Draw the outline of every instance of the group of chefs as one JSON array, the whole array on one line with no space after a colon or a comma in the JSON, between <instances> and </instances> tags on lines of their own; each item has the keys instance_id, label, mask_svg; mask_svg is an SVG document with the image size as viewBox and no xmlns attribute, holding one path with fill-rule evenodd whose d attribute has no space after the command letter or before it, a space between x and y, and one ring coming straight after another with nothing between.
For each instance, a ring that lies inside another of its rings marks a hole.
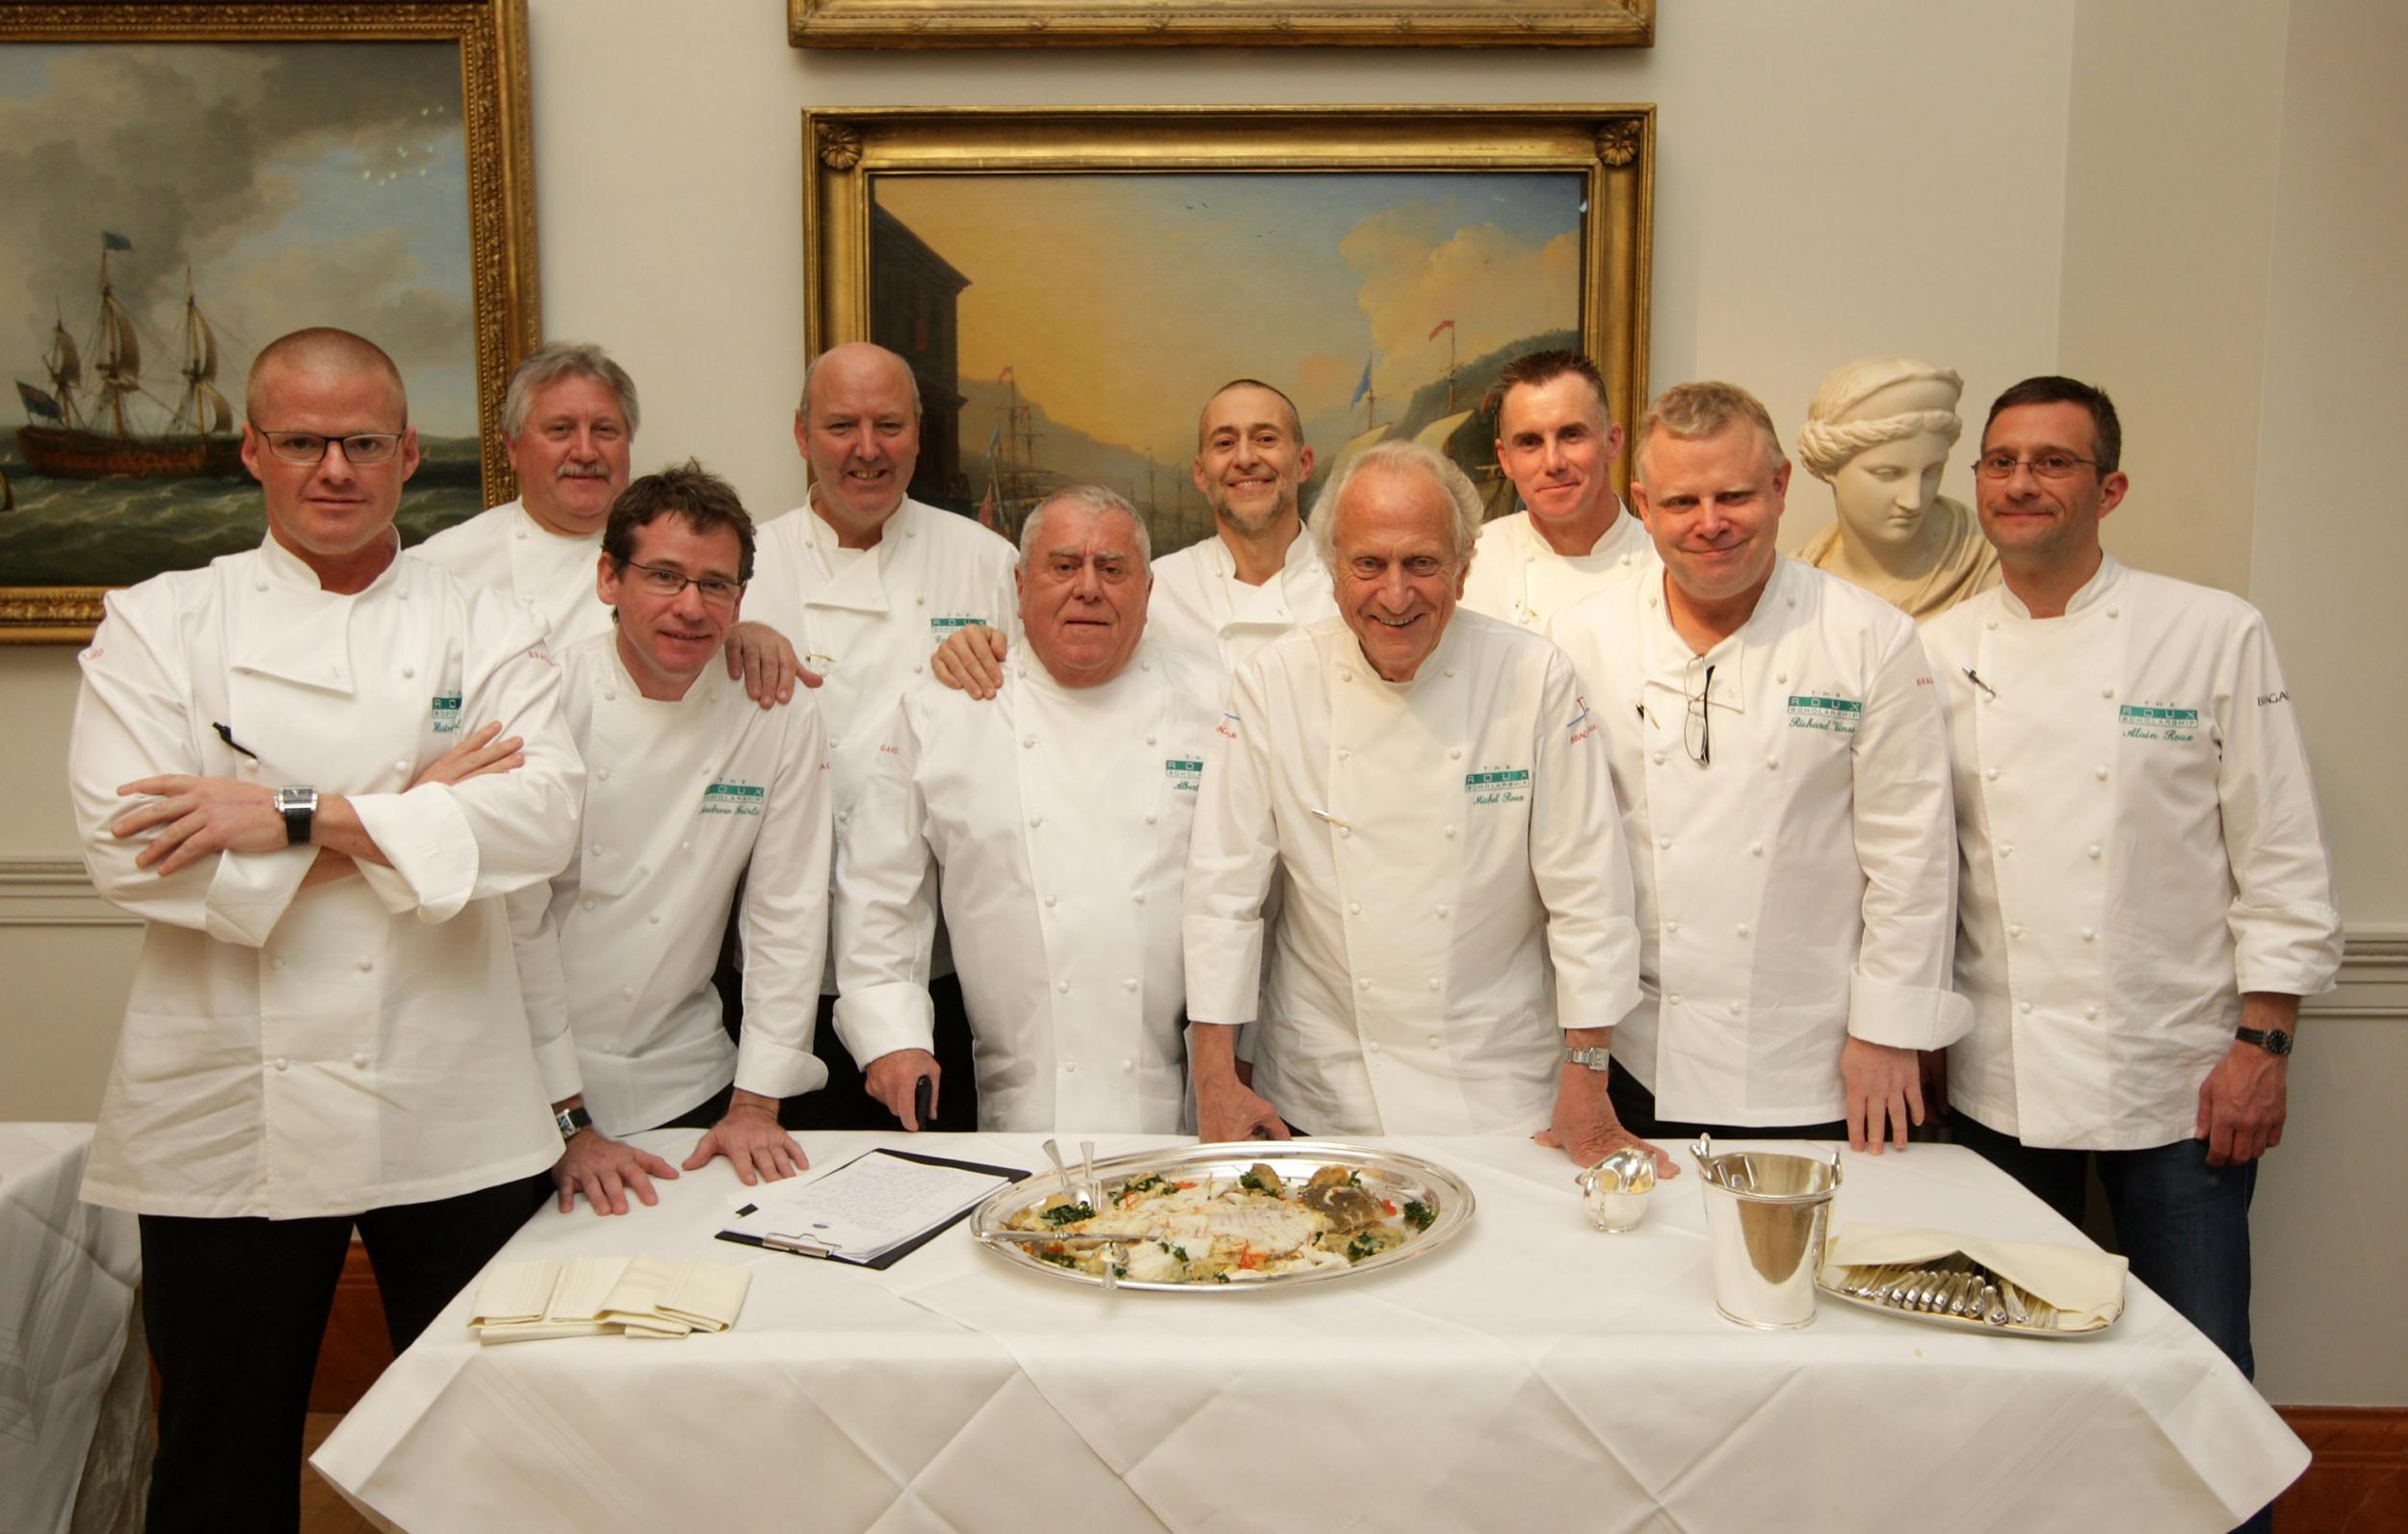
<instances>
[{"instance_id":1,"label":"group of chefs","mask_svg":"<svg viewBox=\"0 0 2408 1534\"><path fill-rule=\"evenodd\" d=\"M910 365L868 343L832 347L807 368L794 436L811 470L808 504L758 528L726 483L692 462L632 478L637 388L596 347L546 345L511 379L502 425L521 495L403 553L392 521L418 453L399 371L370 341L322 328L275 341L250 370L242 454L266 501L260 546L115 593L84 660L69 774L92 876L145 931L84 1192L141 1216L147 1333L163 1384L151 1528L294 1527L301 1415L336 1277L356 1226L404 1347L547 1197L622 1213L682 1169L626 1140L641 1130L696 1131L686 1171L725 1156L747 1184L805 1166L793 1128L1193 1131L1203 1137L1532 1133L1581 1162L1697 1133L1841 1137L1874 1155L1932 1116L2074 1219L2094 1161L2134 1270L2249 1369L2247 1209L2258 1156L2280 1140L2298 1001L2332 984L2340 932L2300 731L2263 619L2238 598L2119 565L2098 535L2127 491L2113 403L2077 379L2028 378L1993 405L1975 464L1979 514L2004 583L1924 623L1775 549L1792 467L1762 403L1725 382L1666 389L1634 425L1628 507L1610 483L1626 443L1593 362L1560 350L1517 358L1500 378L1496 455L1523 508L1484 524L1479 489L1437 452L1396 441L1347 457L1301 515L1316 459L1286 394L1243 378L1201 401L1192 473L1217 533L1156 561L1142 516L1107 487L1066 487L1028 512L1014 547L974 520L910 499L922 416Z\"/></svg>"}]
</instances>

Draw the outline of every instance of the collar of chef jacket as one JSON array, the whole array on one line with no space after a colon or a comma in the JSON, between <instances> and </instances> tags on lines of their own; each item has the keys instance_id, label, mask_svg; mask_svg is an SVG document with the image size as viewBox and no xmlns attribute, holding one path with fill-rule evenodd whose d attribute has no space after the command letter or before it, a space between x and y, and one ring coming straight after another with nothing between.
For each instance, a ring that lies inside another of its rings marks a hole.
<instances>
[{"instance_id":1,"label":"collar of chef jacket","mask_svg":"<svg viewBox=\"0 0 2408 1534\"><path fill-rule=\"evenodd\" d=\"M354 690L349 632L355 598L325 591L316 572L271 535L264 539L256 558L254 590L281 600L250 605L238 615L239 635L230 668L348 696ZM396 555L357 598L364 598L393 585L399 563L398 536L388 530Z\"/></svg>"},{"instance_id":2,"label":"collar of chef jacket","mask_svg":"<svg viewBox=\"0 0 2408 1534\"><path fill-rule=\"evenodd\" d=\"M2120 582L2124 567L2110 556L2103 552L2099 568L2093 575L2067 602L2064 615L2069 617L2104 601ZM2002 611L2015 618L2028 621L2048 621L2034 619L2027 604L2002 583L1998 588Z\"/></svg>"},{"instance_id":3,"label":"collar of chef jacket","mask_svg":"<svg viewBox=\"0 0 2408 1534\"><path fill-rule=\"evenodd\" d=\"M906 495L884 524L878 543L862 558L840 562L837 531L818 513L811 499L789 515L803 518L803 545L821 579L803 598L803 606L878 612L890 610L886 586L886 571L917 540L925 511Z\"/></svg>"},{"instance_id":4,"label":"collar of chef jacket","mask_svg":"<svg viewBox=\"0 0 2408 1534\"><path fill-rule=\"evenodd\" d=\"M1299 620L1292 590L1318 581L1326 585L1327 577L1309 531L1301 529L1285 553L1282 568L1261 586L1246 586L1237 581L1234 552L1217 533L1204 543L1202 556L1209 598L1217 611L1219 632L1242 626L1296 627Z\"/></svg>"},{"instance_id":5,"label":"collar of chef jacket","mask_svg":"<svg viewBox=\"0 0 2408 1534\"><path fill-rule=\"evenodd\" d=\"M1798 595L1805 566L1781 555L1753 611L1742 625L1701 656L1694 652L1673 627L1664 589L1671 578L1666 570L1648 571L1641 637L1645 648L1646 687L1678 694L1685 710L1694 681L1702 678L1705 665L1713 665L1712 707L1744 715L1751 663L1774 642L1780 620L1772 616ZM1680 715L1670 715L1666 724L1682 722Z\"/></svg>"}]
</instances>

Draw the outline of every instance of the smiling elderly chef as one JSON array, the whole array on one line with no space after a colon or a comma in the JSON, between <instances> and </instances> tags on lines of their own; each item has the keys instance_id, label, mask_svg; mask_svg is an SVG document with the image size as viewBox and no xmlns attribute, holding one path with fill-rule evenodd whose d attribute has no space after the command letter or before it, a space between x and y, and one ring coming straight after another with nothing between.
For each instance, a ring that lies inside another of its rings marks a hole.
<instances>
[{"instance_id":1,"label":"smiling elderly chef","mask_svg":"<svg viewBox=\"0 0 2408 1534\"><path fill-rule=\"evenodd\" d=\"M768 524L761 532L758 571L746 598L749 620L738 629L730 659L741 656L751 685L765 631L792 641L807 667L825 678L815 696L826 728L838 840L876 761L895 701L927 671L932 648L955 630L974 624L1002 629L1013 611L1011 545L977 522L908 498L920 446L921 413L916 379L903 357L871 343L831 347L809 366L794 426L795 442L811 467L807 505ZM830 1071L828 1086L803 1100L814 1127L880 1128L885 1112L862 1096L859 1070L826 1022L834 988L829 973L816 1045ZM939 1053L965 1067L969 1061L968 1030L949 961L939 954ZM971 1109L973 1093L962 1090L955 1101Z\"/></svg>"},{"instance_id":2,"label":"smiling elderly chef","mask_svg":"<svg viewBox=\"0 0 2408 1534\"><path fill-rule=\"evenodd\" d=\"M1709 381L1665 390L1640 418L1633 493L1661 557L1557 616L1551 632L1580 673L1602 721L1636 876L1647 996L1616 1033L1616 1110L1635 1132L1688 1138L1697 1131L1836 1137L1842 1121L1854 1147L1874 1150L1924 1118L1917 1052L1943 1048L1970 1026L1970 1007L1949 990L1955 865L1945 720L1912 621L1879 599L1778 553L1774 541L1792 471L1762 403L1736 386Z\"/></svg>"},{"instance_id":3,"label":"smiling elderly chef","mask_svg":"<svg viewBox=\"0 0 2408 1534\"><path fill-rule=\"evenodd\" d=\"M1311 524L1332 574L1339 614L1266 646L1241 671L1205 775L1186 888L1190 1049L1202 1138L1284 1137L1290 1124L1318 1134L1539 1133L1586 1165L1625 1142L1604 1089L1610 1027L1638 999L1630 875L1598 734L1567 662L1547 642L1456 607L1480 516L1477 493L1457 467L1418 444L1389 442L1354 457L1323 494ZM1251 1090L1234 1071L1235 1026L1255 1021L1260 999ZM1276 881L1286 897L1267 933L1263 908Z\"/></svg>"},{"instance_id":4,"label":"smiling elderly chef","mask_svg":"<svg viewBox=\"0 0 2408 1534\"><path fill-rule=\"evenodd\" d=\"M1024 646L992 703L929 682L905 694L842 843L835 924L841 995L834 1019L854 1057L867 1061L868 1089L908 1129L917 1129L913 1087L923 1075L944 1085L930 1048L931 1012L927 980L939 888L974 1033L982 1130L1176 1131L1183 1122L1181 890L1205 746L1219 717L1222 679L1211 663L1155 644L1147 634L1148 536L1135 510L1115 493L1089 485L1053 494L1024 523L1018 585Z\"/></svg>"}]
</instances>

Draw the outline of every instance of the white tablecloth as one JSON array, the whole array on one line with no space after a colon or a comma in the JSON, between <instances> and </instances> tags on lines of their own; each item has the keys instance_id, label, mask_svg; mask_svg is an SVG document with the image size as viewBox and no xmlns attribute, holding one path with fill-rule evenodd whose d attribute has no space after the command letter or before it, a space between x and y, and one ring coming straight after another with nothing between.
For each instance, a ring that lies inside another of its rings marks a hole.
<instances>
[{"instance_id":1,"label":"white tablecloth","mask_svg":"<svg viewBox=\"0 0 2408 1534\"><path fill-rule=\"evenodd\" d=\"M82 1527L118 1521L100 1505L129 1508L141 1475L133 1455L147 1386L138 1371L113 1389L126 1347L140 1268L138 1230L133 1215L82 1204L76 1198L92 1136L90 1124L0 1124L0 1529L59 1534L73 1525L88 1457L107 1406L109 1440L125 1451L95 1466L95 1505Z\"/></svg>"},{"instance_id":2,"label":"white tablecloth","mask_svg":"<svg viewBox=\"0 0 2408 1534\"><path fill-rule=\"evenodd\" d=\"M1695 1171L1660 1187L1643 1226L1618 1237L1589 1230L1562 1156L1512 1138L1393 1140L1455 1171L1476 1190L1478 1216L1453 1246L1386 1273L1284 1292L1105 1293L1008 1268L955 1229L882 1274L711 1240L743 1193L723 1160L665 1188L661 1205L615 1220L545 1209L508 1246L504 1259L636 1252L746 1262L754 1286L734 1332L669 1342L578 1339L481 1348L467 1336L463 1294L353 1412L312 1463L356 1501L406 1530L588 1534L717 1527L906 1530L1574 1529L1694 1534L1778 1529L2225 1530L2304 1469L2308 1451L2213 1347L2137 1283L2114 1331L2090 1340L2048 1342L1969 1336L1825 1302L1814 1327L1791 1334L1742 1330L1714 1313ZM2081 1235L1970 1152L1919 1144L1903 1155L1847 1156L1836 1218L1981 1232L2003 1239L2077 1241ZM916 1147L1003 1164L1042 1166L1034 1136L922 1137ZM804 1140L816 1168L908 1136L828 1133ZM692 1132L638 1137L676 1160ZM1172 1141L1108 1135L1098 1156Z\"/></svg>"}]
</instances>

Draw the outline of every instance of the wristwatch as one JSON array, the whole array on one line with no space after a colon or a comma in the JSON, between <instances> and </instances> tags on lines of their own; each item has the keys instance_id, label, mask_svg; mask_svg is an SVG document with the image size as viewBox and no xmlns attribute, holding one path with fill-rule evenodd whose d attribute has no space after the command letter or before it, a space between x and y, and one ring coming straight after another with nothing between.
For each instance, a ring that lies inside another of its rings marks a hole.
<instances>
[{"instance_id":1,"label":"wristwatch","mask_svg":"<svg viewBox=\"0 0 2408 1534\"><path fill-rule=\"evenodd\" d=\"M2290 1055L2293 1052L2294 1042L2292 1033L2286 1029L2257 1029L2243 1027L2236 1028L2236 1037L2238 1041L2256 1046L2278 1057Z\"/></svg>"},{"instance_id":2,"label":"wristwatch","mask_svg":"<svg viewBox=\"0 0 2408 1534\"><path fill-rule=\"evenodd\" d=\"M1582 1049L1565 1048L1563 1053L1563 1063L1579 1064L1595 1073L1603 1073L1609 1069L1610 1058L1610 1048L1602 1046Z\"/></svg>"},{"instance_id":3,"label":"wristwatch","mask_svg":"<svg viewBox=\"0 0 2408 1534\"><path fill-rule=\"evenodd\" d=\"M564 1143L572 1138L581 1131L591 1127L593 1122L588 1110L582 1105L555 1111L556 1124Z\"/></svg>"},{"instance_id":4,"label":"wristwatch","mask_svg":"<svg viewBox=\"0 0 2408 1534\"><path fill-rule=\"evenodd\" d=\"M289 786L275 790L273 800L275 807L284 819L290 845L307 845L311 839L314 817L318 805L319 792L314 787Z\"/></svg>"}]
</instances>

